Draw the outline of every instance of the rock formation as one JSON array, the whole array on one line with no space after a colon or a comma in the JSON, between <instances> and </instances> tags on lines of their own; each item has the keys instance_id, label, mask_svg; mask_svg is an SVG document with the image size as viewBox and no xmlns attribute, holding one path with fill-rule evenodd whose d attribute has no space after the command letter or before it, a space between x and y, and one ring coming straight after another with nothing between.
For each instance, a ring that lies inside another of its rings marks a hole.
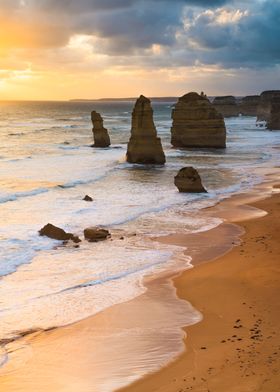
<instances>
[{"instance_id":1,"label":"rock formation","mask_svg":"<svg viewBox=\"0 0 280 392\"><path fill-rule=\"evenodd\" d=\"M275 96L271 101L270 116L267 123L267 128L271 130L280 130L280 94L279 96Z\"/></svg>"},{"instance_id":2,"label":"rock formation","mask_svg":"<svg viewBox=\"0 0 280 392\"><path fill-rule=\"evenodd\" d=\"M216 97L213 102L213 104L217 111L223 115L223 117L234 117L239 115L239 108L235 97L233 96L223 96L219 97Z\"/></svg>"},{"instance_id":3,"label":"rock formation","mask_svg":"<svg viewBox=\"0 0 280 392\"><path fill-rule=\"evenodd\" d=\"M203 186L201 180L201 179L197 171L197 170L192 167L185 167L181 169L180 170L174 180L174 182L179 191L179 192L200 193L207 192Z\"/></svg>"},{"instance_id":4,"label":"rock formation","mask_svg":"<svg viewBox=\"0 0 280 392\"><path fill-rule=\"evenodd\" d=\"M71 233L66 233L64 230L49 223L46 225L40 230L39 231L40 236L46 236L53 239L64 241L72 240L73 242L78 243L82 241L76 236Z\"/></svg>"},{"instance_id":5,"label":"rock formation","mask_svg":"<svg viewBox=\"0 0 280 392\"><path fill-rule=\"evenodd\" d=\"M84 230L84 237L90 242L96 242L101 241L107 239L110 235L109 231L108 230L94 227L89 227Z\"/></svg>"},{"instance_id":6,"label":"rock formation","mask_svg":"<svg viewBox=\"0 0 280 392\"><path fill-rule=\"evenodd\" d=\"M224 120L221 114L217 112L217 111L207 98L206 96L192 92L181 97L175 106L172 113L173 124L171 130L171 144L176 147L200 147L205 148L210 147L224 148L226 145L226 132Z\"/></svg>"},{"instance_id":7,"label":"rock formation","mask_svg":"<svg viewBox=\"0 0 280 392\"><path fill-rule=\"evenodd\" d=\"M91 202L93 201L93 198L88 195L86 195L83 199L84 201Z\"/></svg>"},{"instance_id":8,"label":"rock formation","mask_svg":"<svg viewBox=\"0 0 280 392\"><path fill-rule=\"evenodd\" d=\"M260 96L258 95L255 95L251 96L247 96L243 98L242 99L240 104L239 111L243 116L257 116L257 111L260 100Z\"/></svg>"},{"instance_id":9,"label":"rock formation","mask_svg":"<svg viewBox=\"0 0 280 392\"><path fill-rule=\"evenodd\" d=\"M271 103L273 98L279 96L280 96L280 90L271 90L267 91L261 92L260 99L257 111L257 121L268 121L270 117L271 109Z\"/></svg>"},{"instance_id":10,"label":"rock formation","mask_svg":"<svg viewBox=\"0 0 280 392\"><path fill-rule=\"evenodd\" d=\"M165 157L160 139L157 134L153 119L153 111L150 100L142 95L137 100L132 113L132 123L131 136L128 144L127 155L127 160L129 163L150 164L165 164Z\"/></svg>"},{"instance_id":11,"label":"rock formation","mask_svg":"<svg viewBox=\"0 0 280 392\"><path fill-rule=\"evenodd\" d=\"M107 130L103 125L103 120L100 114L95 111L91 111L91 118L93 125L93 130L92 128L94 139L94 143L93 147L106 147L110 146L110 138Z\"/></svg>"}]
</instances>

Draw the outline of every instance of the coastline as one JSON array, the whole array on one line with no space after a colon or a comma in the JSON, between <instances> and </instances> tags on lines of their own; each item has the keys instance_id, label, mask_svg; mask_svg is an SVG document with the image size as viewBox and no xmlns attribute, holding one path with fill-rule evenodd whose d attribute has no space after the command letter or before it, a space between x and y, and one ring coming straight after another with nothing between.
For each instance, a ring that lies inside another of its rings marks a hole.
<instances>
[{"instance_id":1,"label":"coastline","mask_svg":"<svg viewBox=\"0 0 280 392\"><path fill-rule=\"evenodd\" d=\"M117 305L99 314L69 326L49 331L31 334L8 346L12 356L18 349L24 353L24 358L16 358L11 368L1 376L0 385L4 392L25 392L32 387L39 391L93 391L93 385L84 381L78 385L74 374L79 374L79 383L84 378L91 378L92 369L89 362L98 354L98 348L92 338L94 334L98 336L101 330L111 328L119 333L121 325L125 326L127 322L133 320L138 311L138 317L135 321L136 325L143 316L143 310L152 304L150 311L144 316L153 317L153 311L166 302L175 309L178 297L192 303L195 308L203 314L203 321L183 329L174 323L180 334L176 337L183 342L179 352L183 353L172 362L167 358L165 367L158 371L151 369L152 374L145 376L139 375L140 380L121 390L135 392L144 390L155 391L183 391L188 390L207 391L202 380L197 385L186 370L191 369L192 361L202 361L201 352L205 356L205 371L201 373L201 378L208 381L207 357L205 353L213 355L214 341L208 342L203 338L205 325L209 315L211 320L217 323L221 319L208 309L210 295L206 291L211 285L207 278L211 273L219 276L220 270L224 272L224 267L215 267L240 249L244 245L233 247L238 244L242 229L238 225L232 224L227 216L228 223L224 223L216 228L206 232L183 236L176 235L169 238L163 238L159 240L183 246L187 236L193 245L193 249L188 249L187 254L191 251L196 267L174 278L174 274L146 282L147 293L131 301ZM257 203L255 207L241 207L243 216L253 216L258 220L267 218L270 214L260 219L265 213L258 208L266 209L269 198ZM233 196L233 198L222 201L219 205L208 209L212 217L214 210L219 217L224 204L227 211L229 204L233 206L235 198L240 196ZM82 348L86 343L95 351L90 358ZM195 257L197 245L201 244L201 240L206 241L206 247L198 252L199 257ZM61 365L62 361L68 361L68 357L77 353L77 359L69 361L71 365ZM227 331L220 327L217 332L219 336L226 335ZM129 359L135 353L133 345L127 352ZM108 345L115 351L117 341L109 341ZM157 326L157 335L151 336L157 344L157 339L161 334ZM128 346L135 342L133 335L131 340L126 336ZM232 218L237 216L236 210L233 208ZM74 385L70 387L71 377L74 377ZM216 299L212 299L211 306L216 305ZM237 210L243 204L239 199ZM224 347L229 347L229 343L218 345ZM212 249L211 240L217 245ZM222 390L226 389L232 391L224 384ZM183 343L184 330L187 336ZM83 359L84 363L77 362L79 358ZM67 387L63 389L63 382L67 383ZM170 284L171 279L177 290ZM247 232L247 222L243 226ZM209 263L199 263L215 259ZM44 374L44 380L40 379L40 375ZM212 340L215 333L211 330ZM249 200L255 197L249 194ZM37 376L38 368L42 372ZM60 377L58 384L54 381ZM162 340L169 336L161 336ZM215 386L215 392L220 390ZM207 283L200 281L204 278ZM188 281L188 288L184 287ZM226 326L231 330L233 326ZM233 328L233 332L240 331ZM113 352L108 349L109 355ZM171 344L170 351L174 349ZM197 381L199 376L194 376ZM136 381L131 377L131 382ZM47 383L42 386L42 381ZM230 303L234 302L231 297Z\"/></svg>"},{"instance_id":2,"label":"coastline","mask_svg":"<svg viewBox=\"0 0 280 392\"><path fill-rule=\"evenodd\" d=\"M186 334L184 353L166 367L121 390L123 392L176 392L192 391L197 392L278 392L280 383L280 338L277 332L280 319L280 306L277 299L279 295L280 277L279 255L280 247L279 241L280 197L279 193L263 200L255 201L249 206L267 212L251 218L238 219L240 225L244 230L240 244L224 255L211 262L198 265L193 269L184 272L173 280L178 297L190 301L203 315L203 320L195 325L184 328ZM174 237L167 242L182 244L183 238Z\"/></svg>"}]
</instances>

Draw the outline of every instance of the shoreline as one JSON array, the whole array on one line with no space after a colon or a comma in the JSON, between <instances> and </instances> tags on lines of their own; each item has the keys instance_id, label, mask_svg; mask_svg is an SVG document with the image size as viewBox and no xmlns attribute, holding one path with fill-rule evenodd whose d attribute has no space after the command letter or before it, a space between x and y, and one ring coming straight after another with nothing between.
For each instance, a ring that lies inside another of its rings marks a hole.
<instances>
[{"instance_id":1,"label":"shoreline","mask_svg":"<svg viewBox=\"0 0 280 392\"><path fill-rule=\"evenodd\" d=\"M185 271L173 279L179 298L187 300L203 314L203 319L197 324L185 327L185 352L168 365L157 372L149 375L129 386L119 390L119 392L182 392L186 391L201 392L278 392L280 383L280 338L277 334L280 317L280 307L277 303L280 285L280 268L277 264L280 248L279 240L280 192L268 197L259 197L258 202L248 193L249 209L256 216L234 219L244 230L240 243L229 252L208 263L199 264L193 269ZM181 244L185 239L181 236L170 236L167 241L174 244ZM223 203L212 208L219 211ZM235 195L237 199L243 196ZM225 204L231 204L230 200Z\"/></svg>"},{"instance_id":2,"label":"shoreline","mask_svg":"<svg viewBox=\"0 0 280 392\"><path fill-rule=\"evenodd\" d=\"M116 305L105 311L69 326L64 327L60 327L54 330L36 333L29 336L29 335L15 342L15 347L11 348L11 351L18 349L17 346L19 345L19 350L27 351L27 358L15 365L7 374L3 374L0 379L0 385L3 384L3 392L16 391L27 391L30 386L26 389L20 389L19 385L23 381L27 382L23 373L30 371L30 367L27 363L27 369L24 370L26 364L32 356L31 355L30 350L34 352L46 349L47 353L37 352L37 354L46 360L51 361L52 355L57 351L53 350L48 351L56 340L60 341L61 347L63 347L63 341L68 340L67 336L71 335L84 334L83 338L79 343L89 340L90 336L85 333L85 329L90 329L94 323L108 327L108 320L113 323L114 327L119 327L118 322L116 323L115 318L124 312L124 316L127 317L127 310L131 309L134 305L137 307L141 301L145 303L145 294L139 297L128 302ZM238 243L241 233L240 226L230 223L224 223L217 227L209 231L190 235L175 236L178 246L184 246L185 237L189 237L190 241L194 244L192 251L192 256L195 262L196 267L193 269L182 273L168 274L163 277L159 277L153 280L149 281L149 279L145 280L145 286L147 287L146 300L151 295L153 298L153 290L158 297L158 286L162 286L164 290L161 295L167 294L166 288L163 284L167 284L170 286L169 297L165 297L167 302L171 294L178 302L181 298L187 300L187 303L191 302L195 308L202 312L204 316L204 309L200 308L196 303L191 301L186 294L178 284L185 275L187 276L191 272L195 271L199 268L216 262L204 263L211 260L219 260L224 257L228 254L232 252L232 248ZM165 369L169 369L180 360L180 358L186 354L185 349L186 340L184 338L184 345L183 340L184 333L188 334L187 341L189 338L189 331L197 325L203 324L204 320L200 321L192 327L183 328L183 324L181 327L175 324L177 329L179 327L182 345L181 352L184 352L178 357L179 352L177 352L175 360L169 359L165 367L158 371L156 369L152 369L149 373L154 372L150 375L144 376L142 375L139 381L124 388L123 390L127 391L132 390L133 392L142 391L142 387L143 383L149 382L153 377L157 378ZM196 246L203 240L211 240L211 236L214 241L216 241L216 247L210 251L210 248L206 246L204 250L200 254L200 259L196 257ZM225 204L232 203L231 199L240 197L239 194L223 201L217 205L209 208L209 212L212 216L214 210L217 209L217 217L221 213L220 208ZM56 385L43 385L38 384L37 388L40 385L40 391L51 390L56 391L60 391ZM264 214L258 209L253 209L249 205L247 213L251 216L253 215L257 217ZM178 387L171 384L171 389L151 389L154 387L149 385L148 390L167 391L179 391L180 389L175 389ZM165 237L160 237L159 242L171 241L170 244L174 244L173 239L174 236L169 236L169 240ZM23 371L19 371L19 379L15 378L15 383L13 380L18 368L23 366ZM242 206L242 214L244 214L244 209L248 208L238 201ZM85 387L82 391L92 391L92 386L87 389ZM31 370L34 370L34 365L31 360ZM54 376L59 377L60 373L55 372ZM228 235L228 241L224 242L224 238ZM252 199L252 192L247 198ZM191 250L189 248L186 253L189 255ZM143 311L143 307L139 307L140 312ZM12 377L9 377L10 371L13 373ZM71 388L67 388L67 392L73 390ZM88 365L84 364L88 370L90 370ZM31 388L32 386L32 380L29 380L27 384L31 382ZM236 209L232 215L236 216ZM71 354L76 352L72 349ZM245 197L241 195L241 200ZM163 302L163 297L159 299ZM171 305L175 307L175 302ZM48 372L48 368L43 369ZM131 382L135 381L132 377ZM35 368L37 365L35 359ZM1 383L4 378L4 384ZM202 261L204 264L199 265ZM268 194L272 192L268 190ZM177 290L175 294L175 286ZM157 339L154 335L153 339ZM228 209L228 204L225 208ZM224 256L220 255L227 254Z\"/></svg>"}]
</instances>

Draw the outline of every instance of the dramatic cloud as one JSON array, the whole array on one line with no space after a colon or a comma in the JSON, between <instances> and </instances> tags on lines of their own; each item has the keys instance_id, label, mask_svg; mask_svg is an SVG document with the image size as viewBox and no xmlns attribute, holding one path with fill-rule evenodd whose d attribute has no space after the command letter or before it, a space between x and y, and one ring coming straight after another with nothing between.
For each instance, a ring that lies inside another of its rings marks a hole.
<instances>
[{"instance_id":1,"label":"dramatic cloud","mask_svg":"<svg viewBox=\"0 0 280 392\"><path fill-rule=\"evenodd\" d=\"M211 7L223 4L228 0L216 0L212 1L198 0L155 0L65 0L0 0L0 20L3 24L2 33L7 39L10 34L7 22L18 33L14 35L13 40L9 39L10 44L18 47L39 46L60 46L66 43L70 36L74 34L90 34L108 38L113 37L121 42L110 45L117 50L127 46L147 47L153 43L160 43L166 45L170 45L174 42L175 32L180 27L182 22L181 17L184 7L190 5L198 7L205 6Z\"/></svg>"},{"instance_id":2,"label":"dramatic cloud","mask_svg":"<svg viewBox=\"0 0 280 392\"><path fill-rule=\"evenodd\" d=\"M204 11L188 22L189 26L186 32L187 38L192 40L197 49L195 52L197 58L203 62L212 63L220 63L228 67L257 66L272 66L276 64L280 64L280 3L270 0L261 3L257 6L242 10L229 10L221 9Z\"/></svg>"},{"instance_id":3,"label":"dramatic cloud","mask_svg":"<svg viewBox=\"0 0 280 392\"><path fill-rule=\"evenodd\" d=\"M149 81L149 86L153 85L151 78L164 77L171 87L186 81L190 84L190 75L198 81L205 83L206 78L218 81L213 75L222 75L224 86L237 85L232 80L242 74L243 85L257 72L271 83L272 75L279 78L280 50L280 1L271 0L100 0L0 0L0 81L7 86L11 81L21 83L43 80L65 79L64 86L73 86L73 75L81 79L96 78L103 80L121 79L133 84L133 80ZM160 82L154 87L160 91Z\"/></svg>"}]
</instances>

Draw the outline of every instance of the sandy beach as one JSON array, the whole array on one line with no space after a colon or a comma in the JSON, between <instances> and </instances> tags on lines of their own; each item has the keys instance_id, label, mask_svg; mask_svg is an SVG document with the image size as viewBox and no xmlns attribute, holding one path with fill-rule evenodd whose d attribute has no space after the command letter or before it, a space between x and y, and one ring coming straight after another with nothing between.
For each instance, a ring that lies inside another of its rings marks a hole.
<instances>
[{"instance_id":1,"label":"sandy beach","mask_svg":"<svg viewBox=\"0 0 280 392\"><path fill-rule=\"evenodd\" d=\"M123 390L137 392L147 391L178 392L189 391L210 392L278 392L280 384L280 361L279 357L280 349L279 327L280 307L278 299L280 283L279 249L280 245L279 241L280 195L276 194L269 198L255 203L253 207L266 211L267 215L239 223L246 232L241 238L241 244L222 257L209 263L199 265L174 280L178 296L191 302L195 308L203 313L203 321L185 329L187 336L185 340L186 350L176 361L160 371ZM182 238L172 237L168 241L182 243Z\"/></svg>"},{"instance_id":2,"label":"sandy beach","mask_svg":"<svg viewBox=\"0 0 280 392\"><path fill-rule=\"evenodd\" d=\"M174 288L166 277L146 282L147 292L134 300L114 306L95 316L66 327L29 335L7 345L10 361L2 370L0 380L1 392L51 391L84 392L99 390L95 387L101 379L108 376L108 385L102 381L105 390L115 384L117 390L119 375L129 366L132 373L125 378L129 382L142 378L121 391L159 391L170 392L197 391L276 392L280 383L279 368L280 343L278 334L279 316L280 312L278 300L279 286L279 215L280 195L276 193L271 197L248 206L244 205L245 201L255 201L258 192L245 195L238 195L221 203L205 212L211 215L227 215L227 221L211 231L188 235L177 235L161 238L161 241L188 247L187 253L192 255L195 268L186 271L174 280ZM184 321L182 313L190 311L176 300L175 287L179 298L188 300L203 316L203 320L185 329L184 347L178 347L183 338L181 331ZM168 351L160 352L160 358L168 360L168 354L180 350L184 353L157 372L151 352L163 347ZM142 355L143 370L139 372L138 360ZM236 225L241 218L255 217ZM145 346L155 348L145 354ZM116 360L119 367L119 374L115 374ZM158 329L159 323L166 328ZM169 340L169 346L163 343ZM150 375L142 377L148 371Z\"/></svg>"}]
</instances>

